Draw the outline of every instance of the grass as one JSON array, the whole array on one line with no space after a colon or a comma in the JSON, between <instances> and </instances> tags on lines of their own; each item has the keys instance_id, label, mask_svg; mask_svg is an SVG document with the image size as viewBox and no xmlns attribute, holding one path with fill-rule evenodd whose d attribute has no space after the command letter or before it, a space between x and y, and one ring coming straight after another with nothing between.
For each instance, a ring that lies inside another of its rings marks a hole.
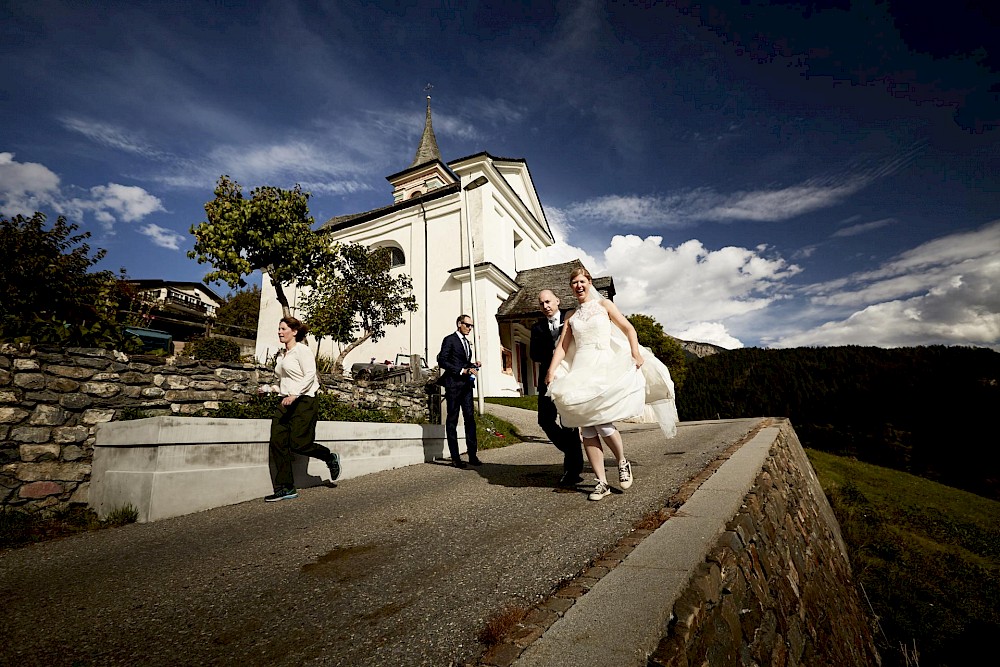
<instances>
[{"instance_id":1,"label":"grass","mask_svg":"<svg viewBox=\"0 0 1000 667\"><path fill-rule=\"evenodd\" d=\"M478 448L482 450L502 447L521 442L519 435L515 427L509 423L489 413L484 413L476 417Z\"/></svg>"},{"instance_id":2,"label":"grass","mask_svg":"<svg viewBox=\"0 0 1000 667\"><path fill-rule=\"evenodd\" d=\"M957 666L979 663L978 656L990 654L1000 630L1000 503L912 475L815 450L806 451L835 512L849 551L855 578L872 606L881 626L880 649L885 667L916 664L912 656L915 648L923 665Z\"/></svg>"},{"instance_id":3,"label":"grass","mask_svg":"<svg viewBox=\"0 0 1000 667\"><path fill-rule=\"evenodd\" d=\"M530 395L532 396L508 397L485 397L485 402L530 410L537 411L538 407L538 395Z\"/></svg>"},{"instance_id":4,"label":"grass","mask_svg":"<svg viewBox=\"0 0 1000 667\"><path fill-rule=\"evenodd\" d=\"M44 516L10 509L0 510L0 549L19 547L29 544L68 536L74 534L133 523L138 519L138 511L132 504L114 509L103 522L92 510L84 508L73 508L52 516Z\"/></svg>"}]
</instances>

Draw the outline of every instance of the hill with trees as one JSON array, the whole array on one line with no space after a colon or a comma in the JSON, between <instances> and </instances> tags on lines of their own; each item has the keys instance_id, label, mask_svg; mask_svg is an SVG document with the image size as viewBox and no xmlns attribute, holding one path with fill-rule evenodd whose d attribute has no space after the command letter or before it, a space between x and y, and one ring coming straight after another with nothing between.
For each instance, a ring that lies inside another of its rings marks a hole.
<instances>
[{"instance_id":1,"label":"hill with trees","mask_svg":"<svg viewBox=\"0 0 1000 667\"><path fill-rule=\"evenodd\" d=\"M1000 402L1000 353L984 348L938 346L888 349L848 346L824 348L765 349L751 348L732 350L688 362L684 392L679 392L678 407L682 421L759 416L789 417L804 446L908 472L1000 500L1000 449L996 444L994 417Z\"/></svg>"}]
</instances>

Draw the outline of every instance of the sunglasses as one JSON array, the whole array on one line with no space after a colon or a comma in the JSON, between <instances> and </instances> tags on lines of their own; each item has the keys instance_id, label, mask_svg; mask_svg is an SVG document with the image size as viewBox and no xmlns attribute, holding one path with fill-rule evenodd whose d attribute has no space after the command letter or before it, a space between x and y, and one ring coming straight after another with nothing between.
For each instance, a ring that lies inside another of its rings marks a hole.
<instances>
[{"instance_id":1,"label":"sunglasses","mask_svg":"<svg viewBox=\"0 0 1000 667\"><path fill-rule=\"evenodd\" d=\"M459 323L463 326L469 327L470 328L474 328L474 324L465 322L464 322Z\"/></svg>"}]
</instances>

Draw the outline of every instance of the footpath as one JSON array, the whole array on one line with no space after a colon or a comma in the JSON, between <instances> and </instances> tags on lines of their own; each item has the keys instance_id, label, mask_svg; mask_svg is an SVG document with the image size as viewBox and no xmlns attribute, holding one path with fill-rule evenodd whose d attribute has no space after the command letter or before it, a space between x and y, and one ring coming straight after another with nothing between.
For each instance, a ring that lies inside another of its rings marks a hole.
<instances>
[{"instance_id":1,"label":"footpath","mask_svg":"<svg viewBox=\"0 0 1000 667\"><path fill-rule=\"evenodd\" d=\"M298 499L276 503L250 502L152 523L105 530L0 553L0 596L4 609L0 630L0 665L454 665L509 664L514 658L498 646L489 651L478 639L483 628L511 608L530 609L555 629L572 600L552 597L613 568L622 543L639 544L651 531L641 529L691 480L762 424L760 418L681 424L677 438L666 440L654 425L622 424L626 453L633 463L634 485L599 502L587 501L592 475L585 470L586 484L573 491L553 488L561 472L561 455L534 425L534 413L490 405L488 410L516 424L527 439L522 443L480 453L486 465L462 470L434 462L345 480L335 487L303 489ZM619 604L629 605L630 587L643 587L635 576L621 579ZM602 624L603 609L572 617L576 625ZM572 594L586 599L588 585L580 585ZM617 482L613 466L608 481Z\"/></svg>"}]
</instances>

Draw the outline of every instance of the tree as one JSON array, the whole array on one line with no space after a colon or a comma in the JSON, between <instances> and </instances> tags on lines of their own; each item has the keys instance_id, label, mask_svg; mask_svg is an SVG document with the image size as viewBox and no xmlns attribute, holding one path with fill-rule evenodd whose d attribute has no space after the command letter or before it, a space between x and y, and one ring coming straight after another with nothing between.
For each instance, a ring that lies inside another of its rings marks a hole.
<instances>
[{"instance_id":1,"label":"tree","mask_svg":"<svg viewBox=\"0 0 1000 667\"><path fill-rule=\"evenodd\" d=\"M92 254L88 241L90 232L77 233L78 226L60 215L50 229L46 229L46 215L37 211L31 218L19 215L9 219L0 214L0 284L4 293L0 303L0 338L36 337L41 322L66 330L82 327L89 328L115 321L120 298L119 281L112 271L90 271L105 255L105 250L99 249ZM74 338L67 332L67 339Z\"/></svg>"},{"instance_id":2,"label":"tree","mask_svg":"<svg viewBox=\"0 0 1000 667\"><path fill-rule=\"evenodd\" d=\"M368 340L377 341L384 337L387 328L405 323L405 313L417 311L416 299L412 294L412 280L408 275L391 276L391 252L386 248L369 249L360 244L349 244L340 247L331 264L320 273L314 289L303 299L301 304L312 333L320 338L328 336L343 346L334 364L334 373L343 373L343 361L352 350Z\"/></svg>"},{"instance_id":3,"label":"tree","mask_svg":"<svg viewBox=\"0 0 1000 667\"><path fill-rule=\"evenodd\" d=\"M678 341L665 333L662 326L652 317L642 314L636 314L627 317L636 330L639 343L651 350L656 357L668 367L674 382L678 389L682 386L686 375L686 359L683 349Z\"/></svg>"},{"instance_id":4,"label":"tree","mask_svg":"<svg viewBox=\"0 0 1000 667\"><path fill-rule=\"evenodd\" d=\"M284 316L290 316L291 312L284 290L285 285L309 286L314 283L316 272L329 259L330 245L312 229L314 219L308 214L308 196L298 184L290 191L271 186L260 186L252 190L249 199L244 197L241 186L224 174L217 182L214 199L205 204L207 220L190 229L196 240L193 250L188 252L189 257L201 263L210 263L216 268L205 276L207 282L224 282L232 288L247 286L243 278L258 270L266 270L275 287L277 300L281 304Z\"/></svg>"},{"instance_id":5,"label":"tree","mask_svg":"<svg viewBox=\"0 0 1000 667\"><path fill-rule=\"evenodd\" d=\"M257 323L259 316L261 292L260 288L254 284L245 289L236 291L224 298L222 303L216 311L215 328L222 334L248 338L256 336Z\"/></svg>"}]
</instances>

